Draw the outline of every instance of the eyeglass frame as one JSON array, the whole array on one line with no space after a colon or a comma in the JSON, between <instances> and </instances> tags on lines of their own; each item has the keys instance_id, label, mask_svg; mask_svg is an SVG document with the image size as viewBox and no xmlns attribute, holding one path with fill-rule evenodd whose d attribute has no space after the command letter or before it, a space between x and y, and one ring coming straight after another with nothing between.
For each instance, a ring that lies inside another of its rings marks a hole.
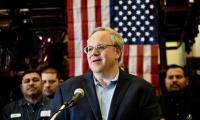
<instances>
[{"instance_id":1,"label":"eyeglass frame","mask_svg":"<svg viewBox=\"0 0 200 120\"><path fill-rule=\"evenodd\" d=\"M94 46L87 46L84 48L84 52L87 54L92 51L94 50L94 48L98 51L101 52L106 49L106 48L110 46L111 47L116 47L116 45L109 45L99 44L94 47ZM91 50L89 50L89 47L91 47ZM99 47L104 47L102 48L97 48Z\"/></svg>"}]
</instances>

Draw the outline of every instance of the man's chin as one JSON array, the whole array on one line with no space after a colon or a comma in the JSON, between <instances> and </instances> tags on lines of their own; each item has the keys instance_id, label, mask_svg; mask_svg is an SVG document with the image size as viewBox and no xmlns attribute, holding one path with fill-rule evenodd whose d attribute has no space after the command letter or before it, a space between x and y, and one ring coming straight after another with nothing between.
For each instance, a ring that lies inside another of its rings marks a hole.
<instances>
[{"instance_id":1,"label":"man's chin","mask_svg":"<svg viewBox=\"0 0 200 120\"><path fill-rule=\"evenodd\" d=\"M180 91L180 88L171 88L172 93L173 92L177 92Z\"/></svg>"}]
</instances>

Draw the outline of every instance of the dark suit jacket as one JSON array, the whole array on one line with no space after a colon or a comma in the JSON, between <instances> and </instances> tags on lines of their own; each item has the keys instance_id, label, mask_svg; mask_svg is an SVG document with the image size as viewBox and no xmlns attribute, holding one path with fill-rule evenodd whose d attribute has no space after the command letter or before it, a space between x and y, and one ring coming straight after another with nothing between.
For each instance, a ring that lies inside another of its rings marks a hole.
<instances>
[{"instance_id":1,"label":"dark suit jacket","mask_svg":"<svg viewBox=\"0 0 200 120\"><path fill-rule=\"evenodd\" d=\"M127 72L120 71L118 80L117 85L112 98L110 109L108 117L108 120L159 120L161 115L161 111L155 96L154 87L150 84L144 80L135 76L125 73ZM68 80L58 87L55 94L54 98L52 102L52 113L58 110L61 105L66 101L68 101L74 95L74 90L78 88L82 88L85 92L85 96L74 106L64 111L60 116L60 120L102 120L100 109L94 83L93 76L91 70L88 74L76 77Z\"/></svg>"}]
</instances>

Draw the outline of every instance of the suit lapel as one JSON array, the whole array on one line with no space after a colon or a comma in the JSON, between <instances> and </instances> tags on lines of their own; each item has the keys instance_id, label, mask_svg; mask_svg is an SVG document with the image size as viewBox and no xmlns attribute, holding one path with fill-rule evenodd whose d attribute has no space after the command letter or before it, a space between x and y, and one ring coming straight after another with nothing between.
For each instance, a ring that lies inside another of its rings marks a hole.
<instances>
[{"instance_id":1,"label":"suit lapel","mask_svg":"<svg viewBox=\"0 0 200 120\"><path fill-rule=\"evenodd\" d=\"M99 105L96 93L95 85L94 84L92 72L88 72L90 73L86 76L88 77L85 77L84 86L85 86L86 94L89 104L96 119L96 120L100 120L102 119Z\"/></svg>"},{"instance_id":2,"label":"suit lapel","mask_svg":"<svg viewBox=\"0 0 200 120\"><path fill-rule=\"evenodd\" d=\"M117 109L118 109L121 102L124 97L125 94L130 84L129 75L124 72L120 71L117 85L112 99L110 108L108 118L108 120L112 120L114 116L116 116Z\"/></svg>"}]
</instances>

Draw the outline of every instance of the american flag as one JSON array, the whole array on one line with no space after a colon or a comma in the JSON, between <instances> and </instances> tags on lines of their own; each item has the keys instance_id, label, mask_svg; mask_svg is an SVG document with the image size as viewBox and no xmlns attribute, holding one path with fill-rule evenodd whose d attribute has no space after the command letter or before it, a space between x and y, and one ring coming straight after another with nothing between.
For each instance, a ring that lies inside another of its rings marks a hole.
<instances>
[{"instance_id":1,"label":"american flag","mask_svg":"<svg viewBox=\"0 0 200 120\"><path fill-rule=\"evenodd\" d=\"M120 33L124 39L125 46L123 56L123 63L128 67L129 73L139 76L144 78L155 86L158 91L158 46L157 13L158 0L67 0L67 19L68 41L69 63L69 75L70 77L82 74L88 72L88 67L86 55L84 53L83 49L86 45L87 38L95 28L101 26L107 27L111 27Z\"/></svg>"}]
</instances>

